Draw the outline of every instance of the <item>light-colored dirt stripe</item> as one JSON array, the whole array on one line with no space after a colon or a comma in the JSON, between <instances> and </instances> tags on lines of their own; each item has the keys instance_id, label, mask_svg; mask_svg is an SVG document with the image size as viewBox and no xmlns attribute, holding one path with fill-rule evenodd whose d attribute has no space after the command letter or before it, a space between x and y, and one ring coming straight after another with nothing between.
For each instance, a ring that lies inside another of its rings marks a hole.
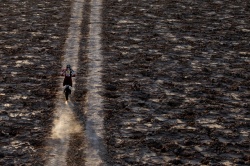
<instances>
[{"instance_id":1,"label":"light-colored dirt stripe","mask_svg":"<svg viewBox=\"0 0 250 166\"><path fill-rule=\"evenodd\" d=\"M88 60L89 58L88 69L87 86L88 92L86 98L85 113L87 118L86 123L86 139L88 143L86 151L86 161L85 165L90 166L105 165L104 160L103 162L102 156L104 155L105 151L103 144L103 106L102 104L103 100L99 93L102 91L102 83L101 79L102 75L102 63L103 59L101 49L101 35L100 37L102 20L101 21L102 0L92 0L90 6L91 4L91 9L89 29L90 30L89 34L88 45Z\"/></svg>"},{"instance_id":2,"label":"light-colored dirt stripe","mask_svg":"<svg viewBox=\"0 0 250 166\"><path fill-rule=\"evenodd\" d=\"M66 102L63 94L63 87L57 94L55 114L54 115L54 125L52 130L51 137L48 142L49 152L49 158L46 165L51 166L62 166L67 165L66 158L68 147L70 136L70 134L82 132L81 126L76 120L72 111L74 106L72 101ZM65 49L65 53L63 57L64 58L62 64L65 67L66 64L71 64L72 68L77 71L78 59L79 45L81 37L81 29L82 19L84 0L75 0L72 7L71 12L70 26L68 30L68 34L64 49ZM62 86L63 78L61 78L59 82L61 88ZM75 81L73 79L73 86L75 85Z\"/></svg>"}]
</instances>

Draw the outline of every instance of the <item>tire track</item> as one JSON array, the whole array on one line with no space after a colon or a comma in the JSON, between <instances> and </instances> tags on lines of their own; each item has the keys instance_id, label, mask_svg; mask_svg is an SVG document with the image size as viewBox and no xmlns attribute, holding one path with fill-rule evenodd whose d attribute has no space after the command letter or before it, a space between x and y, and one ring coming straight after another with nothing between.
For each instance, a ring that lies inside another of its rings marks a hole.
<instances>
[{"instance_id":1,"label":"tire track","mask_svg":"<svg viewBox=\"0 0 250 166\"><path fill-rule=\"evenodd\" d=\"M86 95L85 111L86 119L86 139L87 143L86 156L86 161L85 165L90 165L92 166L105 164L103 157L105 153L105 150L103 142L104 127L103 126L103 103L102 105L103 100L100 94L103 88L102 85L102 63L103 59L101 49L101 38L100 34L101 34L102 21L101 17L102 5L102 0L92 0L90 3L90 11L91 9L90 17L89 32L88 45L87 43L88 54L87 52L89 62L88 65L87 86L88 91Z\"/></svg>"},{"instance_id":2,"label":"tire track","mask_svg":"<svg viewBox=\"0 0 250 166\"><path fill-rule=\"evenodd\" d=\"M70 137L75 134L79 134L83 131L82 127L78 121L76 121L76 118L73 113L74 103L70 102L64 102L65 100L63 93L63 87L57 93L56 105L54 117L54 125L52 129L51 137L48 142L49 152L49 156L46 165L52 166L57 165L64 166L62 165L67 165L66 158L69 147ZM65 53L63 57L62 66L65 66L66 64L70 64L74 67L72 68L77 71L79 46L80 41L81 37L81 29L83 10L84 0L75 0L72 6L71 13L70 26L68 30L68 37L67 37L64 49L65 49ZM64 78L59 78L60 88L62 83ZM73 90L74 88L75 82L73 79Z\"/></svg>"},{"instance_id":3,"label":"tire track","mask_svg":"<svg viewBox=\"0 0 250 166\"><path fill-rule=\"evenodd\" d=\"M81 133L77 133L71 134L69 143L69 147L67 153L67 162L68 166L74 166L79 165L83 166L85 162L85 151L86 147L85 134L85 122L86 118L84 114L84 106L85 102L82 102L85 100L87 89L86 91L87 69L87 63L88 65L87 58L87 38L89 35L89 31L88 27L89 23L90 7L90 1L92 0L85 0L83 7L83 16L81 28L81 36L79 53L78 60L78 65L77 76L75 80L75 88L74 93L72 96L72 100L74 100L74 106L73 111L77 119L82 126L82 131Z\"/></svg>"},{"instance_id":4,"label":"tire track","mask_svg":"<svg viewBox=\"0 0 250 166\"><path fill-rule=\"evenodd\" d=\"M86 145L85 146L85 165L105 165L103 157L105 154L105 150L103 142L103 113L102 111L103 107L102 102L103 100L99 93L102 91L102 83L101 79L102 75L102 59L103 59L101 51L101 20L102 0L94 0L90 2L89 34L87 39L87 50L86 52L88 60L87 68L88 72L86 80L86 85L87 93L85 98L84 111L84 115L79 114L86 117L85 126L81 125L81 120L74 115L75 103L69 102L63 103L65 97L58 91L54 123L51 137L48 143L50 150L49 160L46 165L64 165L76 163L78 161L72 161L72 157L75 154L71 154L67 151L72 151L72 145L75 145L74 141L84 141L78 139L84 139L82 135L85 134ZM83 15L86 17L88 16L83 14L83 6L90 1L81 0L73 3L68 37L65 44L65 53L62 64L64 66L69 62L77 72L78 59L78 55L80 48L81 30ZM75 85L75 81L73 79L73 85ZM84 146L81 142L79 145ZM60 79L60 83L64 80ZM71 138L73 137L77 137L77 139ZM84 147L78 147L81 149ZM82 129L85 128L85 131Z\"/></svg>"}]
</instances>

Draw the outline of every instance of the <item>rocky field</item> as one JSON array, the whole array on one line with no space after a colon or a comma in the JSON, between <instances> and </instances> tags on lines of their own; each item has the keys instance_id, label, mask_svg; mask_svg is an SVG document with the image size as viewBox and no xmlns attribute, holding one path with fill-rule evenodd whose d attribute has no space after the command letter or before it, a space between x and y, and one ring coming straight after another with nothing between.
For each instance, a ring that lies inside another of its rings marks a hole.
<instances>
[{"instance_id":1,"label":"rocky field","mask_svg":"<svg viewBox=\"0 0 250 166\"><path fill-rule=\"evenodd\" d=\"M104 20L103 32L104 66L105 73L103 79L106 87L105 98L105 124L107 136L107 146L114 165L238 165L250 165L249 136L249 110L250 60L249 43L250 39L249 2L245 1L212 1L150 0L144 1L122 0L106 0L103 14Z\"/></svg>"},{"instance_id":2,"label":"rocky field","mask_svg":"<svg viewBox=\"0 0 250 166\"><path fill-rule=\"evenodd\" d=\"M180 0L103 0L102 24L103 84L105 141L107 153L103 160L109 165L240 165L244 166L250 164L250 123L249 106L250 100L250 3L246 0L205 0L201 1L197 0L184 1ZM46 153L47 149L46 140L51 131L55 106L55 97L59 87L59 75L69 23L72 1L68 0L59 1L55 0L2 0L0 8L0 119L0 165L6 166L17 165L44 165L47 159ZM79 64L76 81L76 90L73 95L74 111L78 119L83 122L85 118L81 111L84 107L87 58L86 41L89 31L88 27L90 10L89 6L90 0L86 0L83 13L82 38L80 44ZM77 135L70 144L71 148L67 154L76 157L67 157L68 165L84 165L84 159L78 157L74 154L77 148L84 145ZM84 157L83 152L80 156Z\"/></svg>"},{"instance_id":3,"label":"rocky field","mask_svg":"<svg viewBox=\"0 0 250 166\"><path fill-rule=\"evenodd\" d=\"M1 71L0 81L0 165L43 165L44 159L41 157L45 149L45 138L49 133L51 129L51 124L53 119L54 99L57 86L57 75L61 68L60 58L63 53L63 47L66 37L70 13L70 1L65 0L61 1L53 0L46 0L42 1L36 0L2 0L0 8L0 37L0 73Z\"/></svg>"}]
</instances>

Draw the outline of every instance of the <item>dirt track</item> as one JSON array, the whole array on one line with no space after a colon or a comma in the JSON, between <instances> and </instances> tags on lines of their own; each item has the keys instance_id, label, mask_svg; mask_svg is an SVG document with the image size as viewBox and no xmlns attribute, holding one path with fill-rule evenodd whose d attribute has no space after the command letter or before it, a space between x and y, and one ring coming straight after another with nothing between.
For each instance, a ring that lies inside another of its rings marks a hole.
<instances>
[{"instance_id":1,"label":"dirt track","mask_svg":"<svg viewBox=\"0 0 250 166\"><path fill-rule=\"evenodd\" d=\"M102 92L105 117L104 121L107 155L101 158L109 165L218 165L250 165L249 139L250 57L249 43L250 39L250 5L247 0L231 1L194 1L150 0L136 2L132 0L103 0L102 29L102 53L104 58L102 79L105 90ZM71 2L67 1L48 0L42 1L18 0L12 1L2 0L0 11L0 73L0 165L43 165L48 158L44 155L47 150L46 139L52 130L56 93L59 89L57 75L60 69L70 16ZM73 110L74 114L84 127L86 118L82 112L87 91L86 86L87 67L88 63L87 54L87 40L89 33L90 0L86 0L83 12L82 38L80 43L79 60L76 82L76 90L71 98L75 106ZM68 165L84 165L84 143L83 135L72 135L67 160Z\"/></svg>"}]
</instances>

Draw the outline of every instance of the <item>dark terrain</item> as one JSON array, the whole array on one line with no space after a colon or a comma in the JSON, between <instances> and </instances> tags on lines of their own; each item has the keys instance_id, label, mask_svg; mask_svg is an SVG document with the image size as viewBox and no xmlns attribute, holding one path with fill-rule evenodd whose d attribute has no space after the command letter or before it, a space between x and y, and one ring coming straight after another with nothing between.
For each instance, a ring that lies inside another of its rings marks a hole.
<instances>
[{"instance_id":1,"label":"dark terrain","mask_svg":"<svg viewBox=\"0 0 250 166\"><path fill-rule=\"evenodd\" d=\"M108 165L243 165L250 165L250 122L249 108L250 98L250 4L248 0L220 0L191 0L186 2L181 0L143 0L139 1L129 0L103 0L103 29L102 36L104 64L103 62L104 103L107 158ZM46 0L42 1L34 0L2 0L0 8L0 119L0 165L43 165L47 158L44 154L46 150L46 140L51 130L55 105L55 96L58 89L58 72L60 71L64 45L66 38L70 15L71 1ZM85 42L88 31L89 1L87 0L84 13L80 58L76 90L73 97L76 103L75 111L79 119L84 119L79 112L84 101L84 88L86 71ZM78 157L68 159L69 165L84 165ZM70 142L71 146L78 147L77 142Z\"/></svg>"},{"instance_id":2,"label":"dark terrain","mask_svg":"<svg viewBox=\"0 0 250 166\"><path fill-rule=\"evenodd\" d=\"M44 0L45 1L31 0L18 0L12 1L6 0L2 0L0 8L0 37L0 70L1 74L0 79L0 137L0 165L43 165L44 159L42 156L45 149L45 137L50 134L53 117L54 102L56 90L58 85L57 80L58 72L61 68L61 63L60 59L63 53L63 48L66 36L70 14L70 1Z\"/></svg>"},{"instance_id":3,"label":"dark terrain","mask_svg":"<svg viewBox=\"0 0 250 166\"><path fill-rule=\"evenodd\" d=\"M103 80L106 87L105 98L105 122L108 150L114 165L203 165L250 165L249 137L250 125L249 120L250 86L250 51L249 47L250 35L250 5L248 1L200 1L194 0L186 2L179 0L154 0L140 1L126 0L122 1L112 0L106 0L104 4L103 53L105 59Z\"/></svg>"}]
</instances>

